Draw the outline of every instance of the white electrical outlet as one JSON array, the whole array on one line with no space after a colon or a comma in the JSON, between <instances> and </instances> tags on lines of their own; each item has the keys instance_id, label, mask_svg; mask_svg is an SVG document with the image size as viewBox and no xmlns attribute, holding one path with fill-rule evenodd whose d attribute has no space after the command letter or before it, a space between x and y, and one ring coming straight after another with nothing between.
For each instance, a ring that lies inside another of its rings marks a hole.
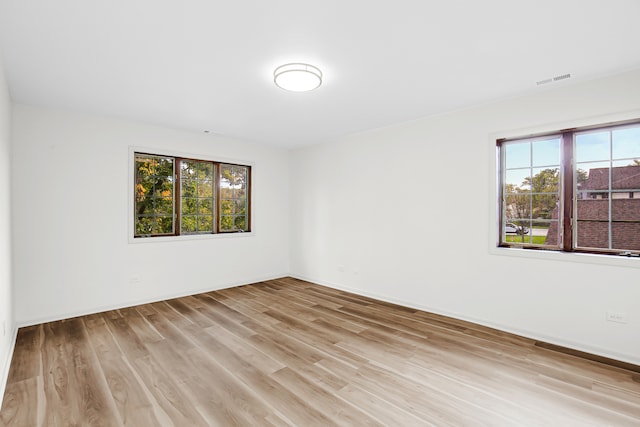
<instances>
[{"instance_id":1,"label":"white electrical outlet","mask_svg":"<svg viewBox=\"0 0 640 427\"><path fill-rule=\"evenodd\" d=\"M627 317L625 313L617 312L607 312L606 315L606 319L607 321L625 324L629 323L628 322Z\"/></svg>"}]
</instances>

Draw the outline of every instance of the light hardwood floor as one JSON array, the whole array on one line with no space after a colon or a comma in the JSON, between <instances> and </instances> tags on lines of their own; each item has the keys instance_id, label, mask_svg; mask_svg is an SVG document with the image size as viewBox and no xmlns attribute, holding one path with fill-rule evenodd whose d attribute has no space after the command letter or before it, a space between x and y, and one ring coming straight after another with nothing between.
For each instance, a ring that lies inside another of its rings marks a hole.
<instances>
[{"instance_id":1,"label":"light hardwood floor","mask_svg":"<svg viewBox=\"0 0 640 427\"><path fill-rule=\"evenodd\" d=\"M370 426L640 426L640 374L539 347L535 341L453 319L382 302L290 278L276 280L23 328L19 332L0 418L1 426L285 426Z\"/></svg>"}]
</instances>

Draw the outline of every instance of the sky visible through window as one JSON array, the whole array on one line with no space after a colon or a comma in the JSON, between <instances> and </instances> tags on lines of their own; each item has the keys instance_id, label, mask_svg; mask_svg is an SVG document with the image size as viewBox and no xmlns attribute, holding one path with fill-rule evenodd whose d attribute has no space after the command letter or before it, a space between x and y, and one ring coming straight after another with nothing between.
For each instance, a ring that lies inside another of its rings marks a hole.
<instances>
[{"instance_id":1,"label":"sky visible through window","mask_svg":"<svg viewBox=\"0 0 640 427\"><path fill-rule=\"evenodd\" d=\"M583 132L576 135L576 146L575 157L577 168L588 172L591 168L616 167L632 165L636 159L640 164L640 126L602 131ZM521 141L511 144L506 144L505 163L505 184L511 185L525 189L527 185L523 185L525 178L534 176L543 169L560 167L560 135L539 139Z\"/></svg>"}]
</instances>

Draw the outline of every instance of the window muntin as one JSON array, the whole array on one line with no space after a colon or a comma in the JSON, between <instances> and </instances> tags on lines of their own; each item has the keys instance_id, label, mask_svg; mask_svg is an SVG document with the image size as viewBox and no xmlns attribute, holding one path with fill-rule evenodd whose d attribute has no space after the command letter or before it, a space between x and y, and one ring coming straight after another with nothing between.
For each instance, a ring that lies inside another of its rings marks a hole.
<instances>
[{"instance_id":1,"label":"window muntin","mask_svg":"<svg viewBox=\"0 0 640 427\"><path fill-rule=\"evenodd\" d=\"M250 231L250 195L251 167L196 159L191 159L135 152L134 156L135 160L134 219L134 238L145 237L242 232Z\"/></svg>"},{"instance_id":2,"label":"window muntin","mask_svg":"<svg viewBox=\"0 0 640 427\"><path fill-rule=\"evenodd\" d=\"M554 135L497 141L500 164L499 178L500 223L499 246L620 254L628 252L640 254L640 150L640 122L568 131Z\"/></svg>"}]
</instances>

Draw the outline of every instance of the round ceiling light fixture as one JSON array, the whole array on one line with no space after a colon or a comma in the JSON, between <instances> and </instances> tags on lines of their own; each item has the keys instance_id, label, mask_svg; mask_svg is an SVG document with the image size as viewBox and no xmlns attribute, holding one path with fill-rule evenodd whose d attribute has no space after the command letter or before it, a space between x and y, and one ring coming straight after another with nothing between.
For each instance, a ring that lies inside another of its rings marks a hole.
<instances>
[{"instance_id":1,"label":"round ceiling light fixture","mask_svg":"<svg viewBox=\"0 0 640 427\"><path fill-rule=\"evenodd\" d=\"M287 91L300 92L310 91L319 87L322 82L322 73L317 67L303 63L289 63L277 67L274 72L274 83L279 87Z\"/></svg>"}]
</instances>

